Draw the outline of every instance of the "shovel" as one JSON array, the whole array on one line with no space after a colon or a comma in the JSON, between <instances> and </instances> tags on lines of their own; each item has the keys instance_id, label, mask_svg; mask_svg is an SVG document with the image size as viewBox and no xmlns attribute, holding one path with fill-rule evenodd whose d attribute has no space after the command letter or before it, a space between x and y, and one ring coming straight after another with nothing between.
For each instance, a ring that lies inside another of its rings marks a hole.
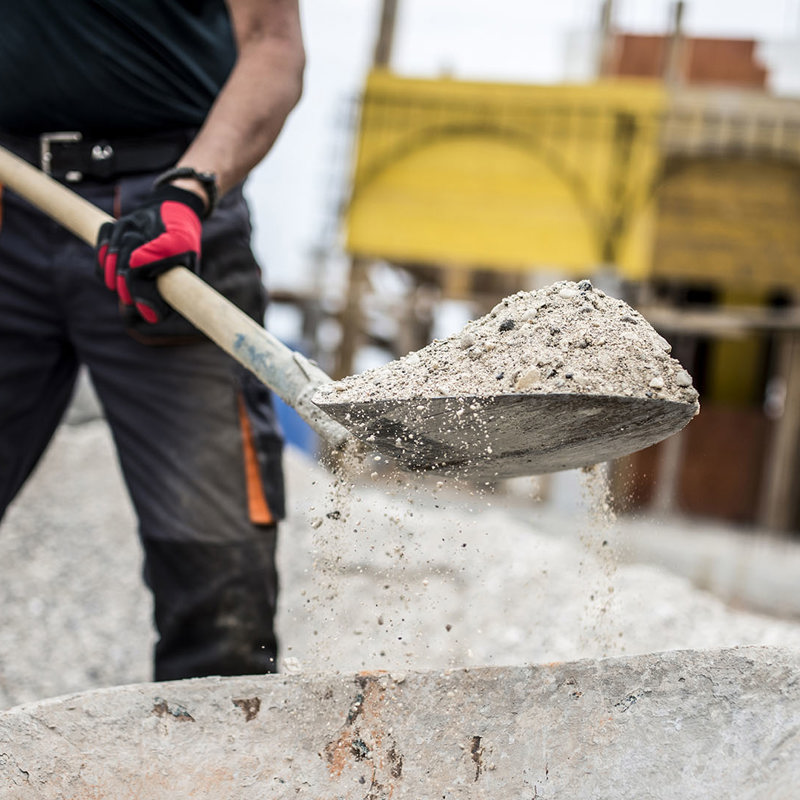
<instances>
[{"instance_id":1,"label":"shovel","mask_svg":"<svg viewBox=\"0 0 800 800\"><path fill-rule=\"evenodd\" d=\"M333 448L341 448L350 437L349 432L311 402L310 398L319 384L332 381L330 377L301 354L288 348L191 271L183 267L177 267L157 277L157 286L163 298L220 347L252 372L298 413ZM0 146L0 181L87 243L94 246L101 225L114 219L68 188Z\"/></svg>"},{"instance_id":2,"label":"shovel","mask_svg":"<svg viewBox=\"0 0 800 800\"><path fill-rule=\"evenodd\" d=\"M220 347L259 378L300 415L325 442L338 451L354 436L413 471L430 471L489 480L582 467L617 458L656 443L683 428L697 412L697 404L662 399L571 394L503 394L492 397L441 397L338 403L326 392L315 398L318 389L332 379L301 354L287 347L185 267L176 267L158 277L157 286L164 299ZM112 218L57 181L0 147L0 181L92 246L101 225Z\"/></svg>"}]
</instances>

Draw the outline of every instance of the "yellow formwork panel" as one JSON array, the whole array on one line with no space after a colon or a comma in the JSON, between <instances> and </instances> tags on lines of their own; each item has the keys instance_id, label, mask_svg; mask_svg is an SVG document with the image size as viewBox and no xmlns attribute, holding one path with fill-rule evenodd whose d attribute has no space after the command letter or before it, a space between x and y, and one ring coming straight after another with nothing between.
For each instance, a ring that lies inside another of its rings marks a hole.
<instances>
[{"instance_id":1,"label":"yellow formwork panel","mask_svg":"<svg viewBox=\"0 0 800 800\"><path fill-rule=\"evenodd\" d=\"M368 78L363 100L352 194L346 218L347 248L352 254L398 261L506 270L558 267L577 274L602 263L614 262L628 278L642 278L649 270L653 224L652 188L660 165L658 135L667 96L658 82L614 82L585 85L538 86L403 78L386 72L373 72Z\"/></svg>"},{"instance_id":2,"label":"yellow formwork panel","mask_svg":"<svg viewBox=\"0 0 800 800\"><path fill-rule=\"evenodd\" d=\"M684 282L712 284L732 290L763 291L780 288L789 289L800 287L800 166L789 161L729 157L725 158L668 159L663 181L657 191L658 209L652 277Z\"/></svg>"}]
</instances>

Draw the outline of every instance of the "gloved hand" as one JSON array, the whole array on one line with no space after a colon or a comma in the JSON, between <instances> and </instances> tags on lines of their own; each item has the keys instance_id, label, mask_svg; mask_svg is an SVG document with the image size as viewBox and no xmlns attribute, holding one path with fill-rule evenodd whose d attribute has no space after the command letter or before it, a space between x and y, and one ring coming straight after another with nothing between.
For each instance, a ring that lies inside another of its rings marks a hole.
<instances>
[{"instance_id":1,"label":"gloved hand","mask_svg":"<svg viewBox=\"0 0 800 800\"><path fill-rule=\"evenodd\" d=\"M202 199L193 192L170 185L165 185L154 190L146 203L113 223L106 223L101 226L96 247L98 269L108 289L117 292L124 311L136 312L147 322L156 323L176 313L160 296L155 281L158 275L175 266L184 266L196 272L200 264L202 219L205 210Z\"/></svg>"}]
</instances>

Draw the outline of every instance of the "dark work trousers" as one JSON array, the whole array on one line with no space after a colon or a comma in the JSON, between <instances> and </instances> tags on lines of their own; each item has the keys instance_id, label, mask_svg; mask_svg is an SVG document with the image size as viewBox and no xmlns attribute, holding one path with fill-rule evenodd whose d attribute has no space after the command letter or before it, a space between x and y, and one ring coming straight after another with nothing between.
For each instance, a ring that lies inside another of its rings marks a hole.
<instances>
[{"instance_id":1,"label":"dark work trousers","mask_svg":"<svg viewBox=\"0 0 800 800\"><path fill-rule=\"evenodd\" d=\"M274 671L277 648L273 625L278 585L274 561L277 524L284 512L280 438L267 389L184 320L133 329L121 318L116 297L95 273L93 250L7 189L1 194L0 223L0 517L18 492L50 440L70 400L79 366L87 367L112 432L125 480L137 514L144 553L144 579L153 593L159 638L155 653L155 680L211 675L257 674ZM229 193L205 225L201 274L260 322L266 298L259 269L250 249L250 220L240 188ZM116 217L134 208L152 187L153 174L73 186L94 204Z\"/></svg>"}]
</instances>

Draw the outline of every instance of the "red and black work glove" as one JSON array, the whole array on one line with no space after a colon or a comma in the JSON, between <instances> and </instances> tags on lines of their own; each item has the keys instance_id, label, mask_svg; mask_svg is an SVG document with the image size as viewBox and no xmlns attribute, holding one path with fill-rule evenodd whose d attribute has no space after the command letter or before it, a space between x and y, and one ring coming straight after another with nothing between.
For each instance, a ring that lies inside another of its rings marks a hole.
<instances>
[{"instance_id":1,"label":"red and black work glove","mask_svg":"<svg viewBox=\"0 0 800 800\"><path fill-rule=\"evenodd\" d=\"M205 211L203 201L195 193L168 184L154 189L149 199L134 211L113 222L104 223L100 228L96 249L98 268L108 289L117 292L125 315L143 318L147 323L157 323L177 313L161 298L156 285L156 277L174 266L184 266L196 272L200 267L202 220Z\"/></svg>"}]
</instances>

